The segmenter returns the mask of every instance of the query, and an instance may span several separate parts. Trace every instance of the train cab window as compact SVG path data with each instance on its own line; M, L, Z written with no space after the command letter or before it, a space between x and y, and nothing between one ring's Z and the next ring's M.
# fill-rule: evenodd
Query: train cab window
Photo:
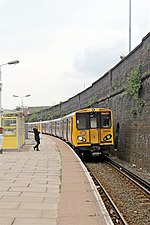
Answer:
M104 128L110 128L111 124L111 115L109 114L101 114L101 127Z
M98 127L97 122L97 114L95 113L91 113L90 116L90 128L97 128Z
M89 127L89 119L87 118L89 118L87 113L77 113L76 115L77 121L76 119L77 129L82 130L90 128Z

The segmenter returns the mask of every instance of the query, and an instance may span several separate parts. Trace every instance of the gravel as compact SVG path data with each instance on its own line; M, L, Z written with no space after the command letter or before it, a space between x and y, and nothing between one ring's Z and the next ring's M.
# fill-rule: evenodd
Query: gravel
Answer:
M125 219L129 225L149 225L150 223L150 201L149 196L145 196L145 194L141 193L141 191L132 184L128 179L123 176L117 175L120 173L115 172L112 167L111 167L106 163L85 163L87 164L89 168L93 173L100 181L100 182L105 188L119 209ZM123 166L125 166L125 163L122 163ZM140 172L141 176L144 174Z

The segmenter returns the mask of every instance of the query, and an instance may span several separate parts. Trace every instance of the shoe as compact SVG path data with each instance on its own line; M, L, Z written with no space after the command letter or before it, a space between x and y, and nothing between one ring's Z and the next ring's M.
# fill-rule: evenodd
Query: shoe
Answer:
M35 147L32 148L35 150Z
M37 150L35 151L39 151L41 150Z

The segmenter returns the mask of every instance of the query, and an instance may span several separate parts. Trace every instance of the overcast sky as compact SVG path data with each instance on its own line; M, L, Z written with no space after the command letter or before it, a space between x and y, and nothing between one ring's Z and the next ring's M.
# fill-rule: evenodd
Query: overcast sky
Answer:
M1 67L3 87L2 90L2 108L13 109L21 105L21 98L14 98L12 95L24 96L30 93L30 97L23 98L24 106L50 106L66 100L87 88L95 81L109 70L113 66L120 61L120 55L127 55L129 50L129 40L128 36L129 24L129 0L0 0L0 65L16 59L21 63L14 65L6 65ZM150 30L150 0L131 0L132 4L132 49L136 47Z

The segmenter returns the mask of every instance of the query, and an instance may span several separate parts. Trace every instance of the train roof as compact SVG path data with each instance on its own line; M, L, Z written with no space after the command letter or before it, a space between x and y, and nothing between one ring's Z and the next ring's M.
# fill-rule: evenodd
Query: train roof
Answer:
M105 108L83 108L85 109L81 109L75 112L96 112L109 111L113 111L111 109Z

